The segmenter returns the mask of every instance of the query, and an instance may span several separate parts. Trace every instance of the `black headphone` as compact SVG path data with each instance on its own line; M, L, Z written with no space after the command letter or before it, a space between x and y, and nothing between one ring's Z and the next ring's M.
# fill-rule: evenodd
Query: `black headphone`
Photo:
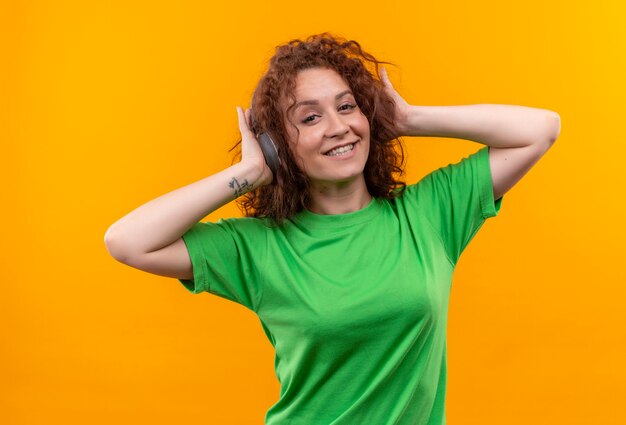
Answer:
M274 139L269 132L263 130L259 125L255 118L254 109L254 95L251 107L250 114L252 129L256 134L255 135L260 145L266 163L274 175L274 182L280 165L281 161L278 152L277 144L274 141Z

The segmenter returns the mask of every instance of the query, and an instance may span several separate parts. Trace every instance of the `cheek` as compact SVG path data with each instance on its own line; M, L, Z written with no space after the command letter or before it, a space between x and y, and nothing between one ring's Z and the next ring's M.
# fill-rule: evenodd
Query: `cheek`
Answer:
M320 148L320 144L323 137L318 128L310 127L312 128L302 129L301 128L300 135L298 142L298 150L302 153L311 153L318 152Z
M369 122L366 116L361 112L358 116L358 119L356 125L360 132L369 134L370 130Z
M311 143L307 143L307 139L302 131L298 140L297 141L289 140L289 148L296 163L300 170L304 172L308 168L306 164L310 162L315 152L314 147Z

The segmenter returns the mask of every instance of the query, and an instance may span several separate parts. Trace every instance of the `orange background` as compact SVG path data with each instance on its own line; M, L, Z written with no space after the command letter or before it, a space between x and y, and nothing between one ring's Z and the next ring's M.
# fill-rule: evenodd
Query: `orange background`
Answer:
M191 295L176 280L143 272L114 261L102 241L109 225L145 202L229 167L233 156L227 151L238 138L236 105L246 106L276 44L326 30L355 39L380 59L396 63L389 70L394 85L409 102L419 105L514 104L554 110L561 115L561 136L544 158L505 197L500 215L488 221L464 253L454 276L448 331L448 423L453 424L570 424L625 423L626 334L624 250L624 194L626 36L623 5L617 1L497 1L445 2L398 0L367 2L316 1L194 2L117 1L99 2L49 0L0 2L1 57L0 132L2 147L2 295L0 299L0 422L4 424L154 424L193 421L214 424L262 424L266 410L278 399L279 386L273 371L273 351L255 315L238 304L207 294ZM467 140L439 138L407 138L407 182L414 183L427 173L477 150L483 145ZM241 215L232 202L204 219Z

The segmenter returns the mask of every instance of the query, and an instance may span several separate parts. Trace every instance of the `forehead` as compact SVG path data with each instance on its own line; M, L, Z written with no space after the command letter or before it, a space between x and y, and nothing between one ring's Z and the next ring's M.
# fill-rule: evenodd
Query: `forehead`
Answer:
M327 97L334 98L337 93L350 89L345 80L334 70L325 68L311 68L299 72L296 77L294 93L296 101L309 100L320 100Z

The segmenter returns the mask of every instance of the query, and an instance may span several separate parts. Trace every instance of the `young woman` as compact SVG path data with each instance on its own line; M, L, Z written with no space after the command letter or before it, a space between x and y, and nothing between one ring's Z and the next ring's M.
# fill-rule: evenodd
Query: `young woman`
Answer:
M544 155L560 133L560 117L553 111L509 105L479 105L431 107L409 105L394 89L380 63L355 42L323 34L279 46L255 92L252 113L238 108L242 159L229 168L146 203L114 223L104 236L108 250L119 261L150 273L177 278L192 293L208 292L239 303L256 313L276 353L275 370L281 385L280 398L266 413L265 424L396 424L445 424L446 324L452 275L459 257L486 219L498 215L504 194ZM403 159L399 136L461 137L487 145L456 163L435 170L415 184L406 185L398 179ZM216 209L239 197L247 217L222 219L218 223L198 221ZM280 160L274 174L267 164L256 137L268 133L274 141Z

